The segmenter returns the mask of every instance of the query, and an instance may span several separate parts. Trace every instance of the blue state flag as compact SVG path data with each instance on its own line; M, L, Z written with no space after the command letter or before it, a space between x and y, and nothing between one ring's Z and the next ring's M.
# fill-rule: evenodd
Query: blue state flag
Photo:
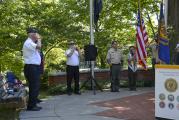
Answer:
M159 59L163 62L167 64L171 63L170 62L170 51L169 44L169 40L167 36L167 32L166 30L164 17L163 10L163 3L161 3L160 14L159 29L159 42L158 40L159 44L159 49L158 51Z
M102 0L94 0L94 22L96 25L99 19L99 15L102 9Z

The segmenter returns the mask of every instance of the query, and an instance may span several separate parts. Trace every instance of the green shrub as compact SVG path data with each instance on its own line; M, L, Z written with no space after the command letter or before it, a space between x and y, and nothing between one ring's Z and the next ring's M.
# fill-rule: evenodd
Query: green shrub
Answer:
M66 85L62 84L58 84L60 85L50 87L48 90L48 93L51 95L56 95L65 94L66 92Z
M49 88L48 87L48 71L46 69L41 77L41 81L39 82L41 82L41 86L40 86L42 90Z

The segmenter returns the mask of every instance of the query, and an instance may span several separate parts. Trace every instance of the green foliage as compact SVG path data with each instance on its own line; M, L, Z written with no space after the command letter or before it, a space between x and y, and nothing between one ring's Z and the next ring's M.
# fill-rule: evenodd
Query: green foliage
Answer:
M8 52L10 53L7 53L0 57L0 67L1 71L5 71L9 70L14 72L16 76L20 77L21 80L21 74L23 67L22 59L20 53L21 52L16 52L12 53Z
M48 90L48 93L51 95L58 95L66 93L66 85L62 84L58 84L60 85L50 87Z
M41 80L40 84L42 84L40 86L42 90L44 90L48 88L48 71L46 69L43 74L41 76Z
M75 40L80 48L84 48L84 45L89 44L90 40L89 17L89 0L45 0L41 1L33 0L5 0L0 3L0 35L0 51L1 49L0 57L1 65L0 63L1 72L10 69L12 69L20 75L22 71L22 59L16 61L16 59L11 60L8 55L15 55L17 51L21 51L24 42L27 36L26 33L26 28L29 26L34 26L38 28L39 32L43 38L43 50L45 54L45 62L46 60L45 68L48 70L46 71L59 70L65 71L65 62L64 51L67 47L66 42L72 39ZM137 7L138 0L103 0L103 7L98 24L95 28L95 44L98 48L99 53L98 54L97 63L98 67L102 68L106 68L106 63L105 59L107 50L108 49L107 45L114 39L118 41L121 47L124 51L128 49L126 45L135 43L135 36L136 32L135 30ZM153 38L152 32L147 17L147 11L151 16L157 14L159 10L157 3L152 0L141 0L141 9L143 17L145 20L149 34L149 37ZM156 32L158 27L154 26Z
M64 71L65 69L65 61L66 57L65 56L65 52L61 49L57 48L53 48L46 56L45 63L47 66L46 67L48 71L59 70Z

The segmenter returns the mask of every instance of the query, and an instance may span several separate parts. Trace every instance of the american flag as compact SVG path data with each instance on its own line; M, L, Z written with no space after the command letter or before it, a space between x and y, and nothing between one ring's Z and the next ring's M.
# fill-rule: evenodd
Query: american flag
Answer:
M138 14L137 21L138 19L137 27L136 42L136 51L137 59L140 65L142 65L144 69L147 69L147 63L146 61L147 57L146 46L145 48L147 41L148 43L148 37L144 23L144 21L141 17L140 12L140 10L138 10Z

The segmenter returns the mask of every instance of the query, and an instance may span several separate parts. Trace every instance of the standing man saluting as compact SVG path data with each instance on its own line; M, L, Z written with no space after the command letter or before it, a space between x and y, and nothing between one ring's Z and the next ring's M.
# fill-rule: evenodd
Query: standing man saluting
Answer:
M72 90L73 92L71 85L73 77L74 79L75 86L74 90L74 93L80 95L81 95L79 85L79 64L80 60L79 59L80 55L80 51L79 50L76 46L74 42L75 41L71 41L68 43L69 47L66 51L65 54L67 58L66 64L66 68L67 82L67 94L70 95L72 94Z
M120 84L119 79L119 75L121 71L121 68L123 64L123 55L121 50L117 48L119 47L118 46L117 41L112 41L111 47L108 51L106 59L107 59L107 63L111 66L111 72L110 70L111 76L111 92L119 92L119 86Z
M41 40L38 38L39 36L36 29L32 28L28 28L27 31L28 37L25 42L23 46L23 50L24 66L24 74L26 79L27 79L29 87L29 98L27 108L27 110L32 111L38 111L42 108L38 106L37 107L38 100L37 98L39 94L40 80L40 68L41 58L39 52L39 51L41 48Z

